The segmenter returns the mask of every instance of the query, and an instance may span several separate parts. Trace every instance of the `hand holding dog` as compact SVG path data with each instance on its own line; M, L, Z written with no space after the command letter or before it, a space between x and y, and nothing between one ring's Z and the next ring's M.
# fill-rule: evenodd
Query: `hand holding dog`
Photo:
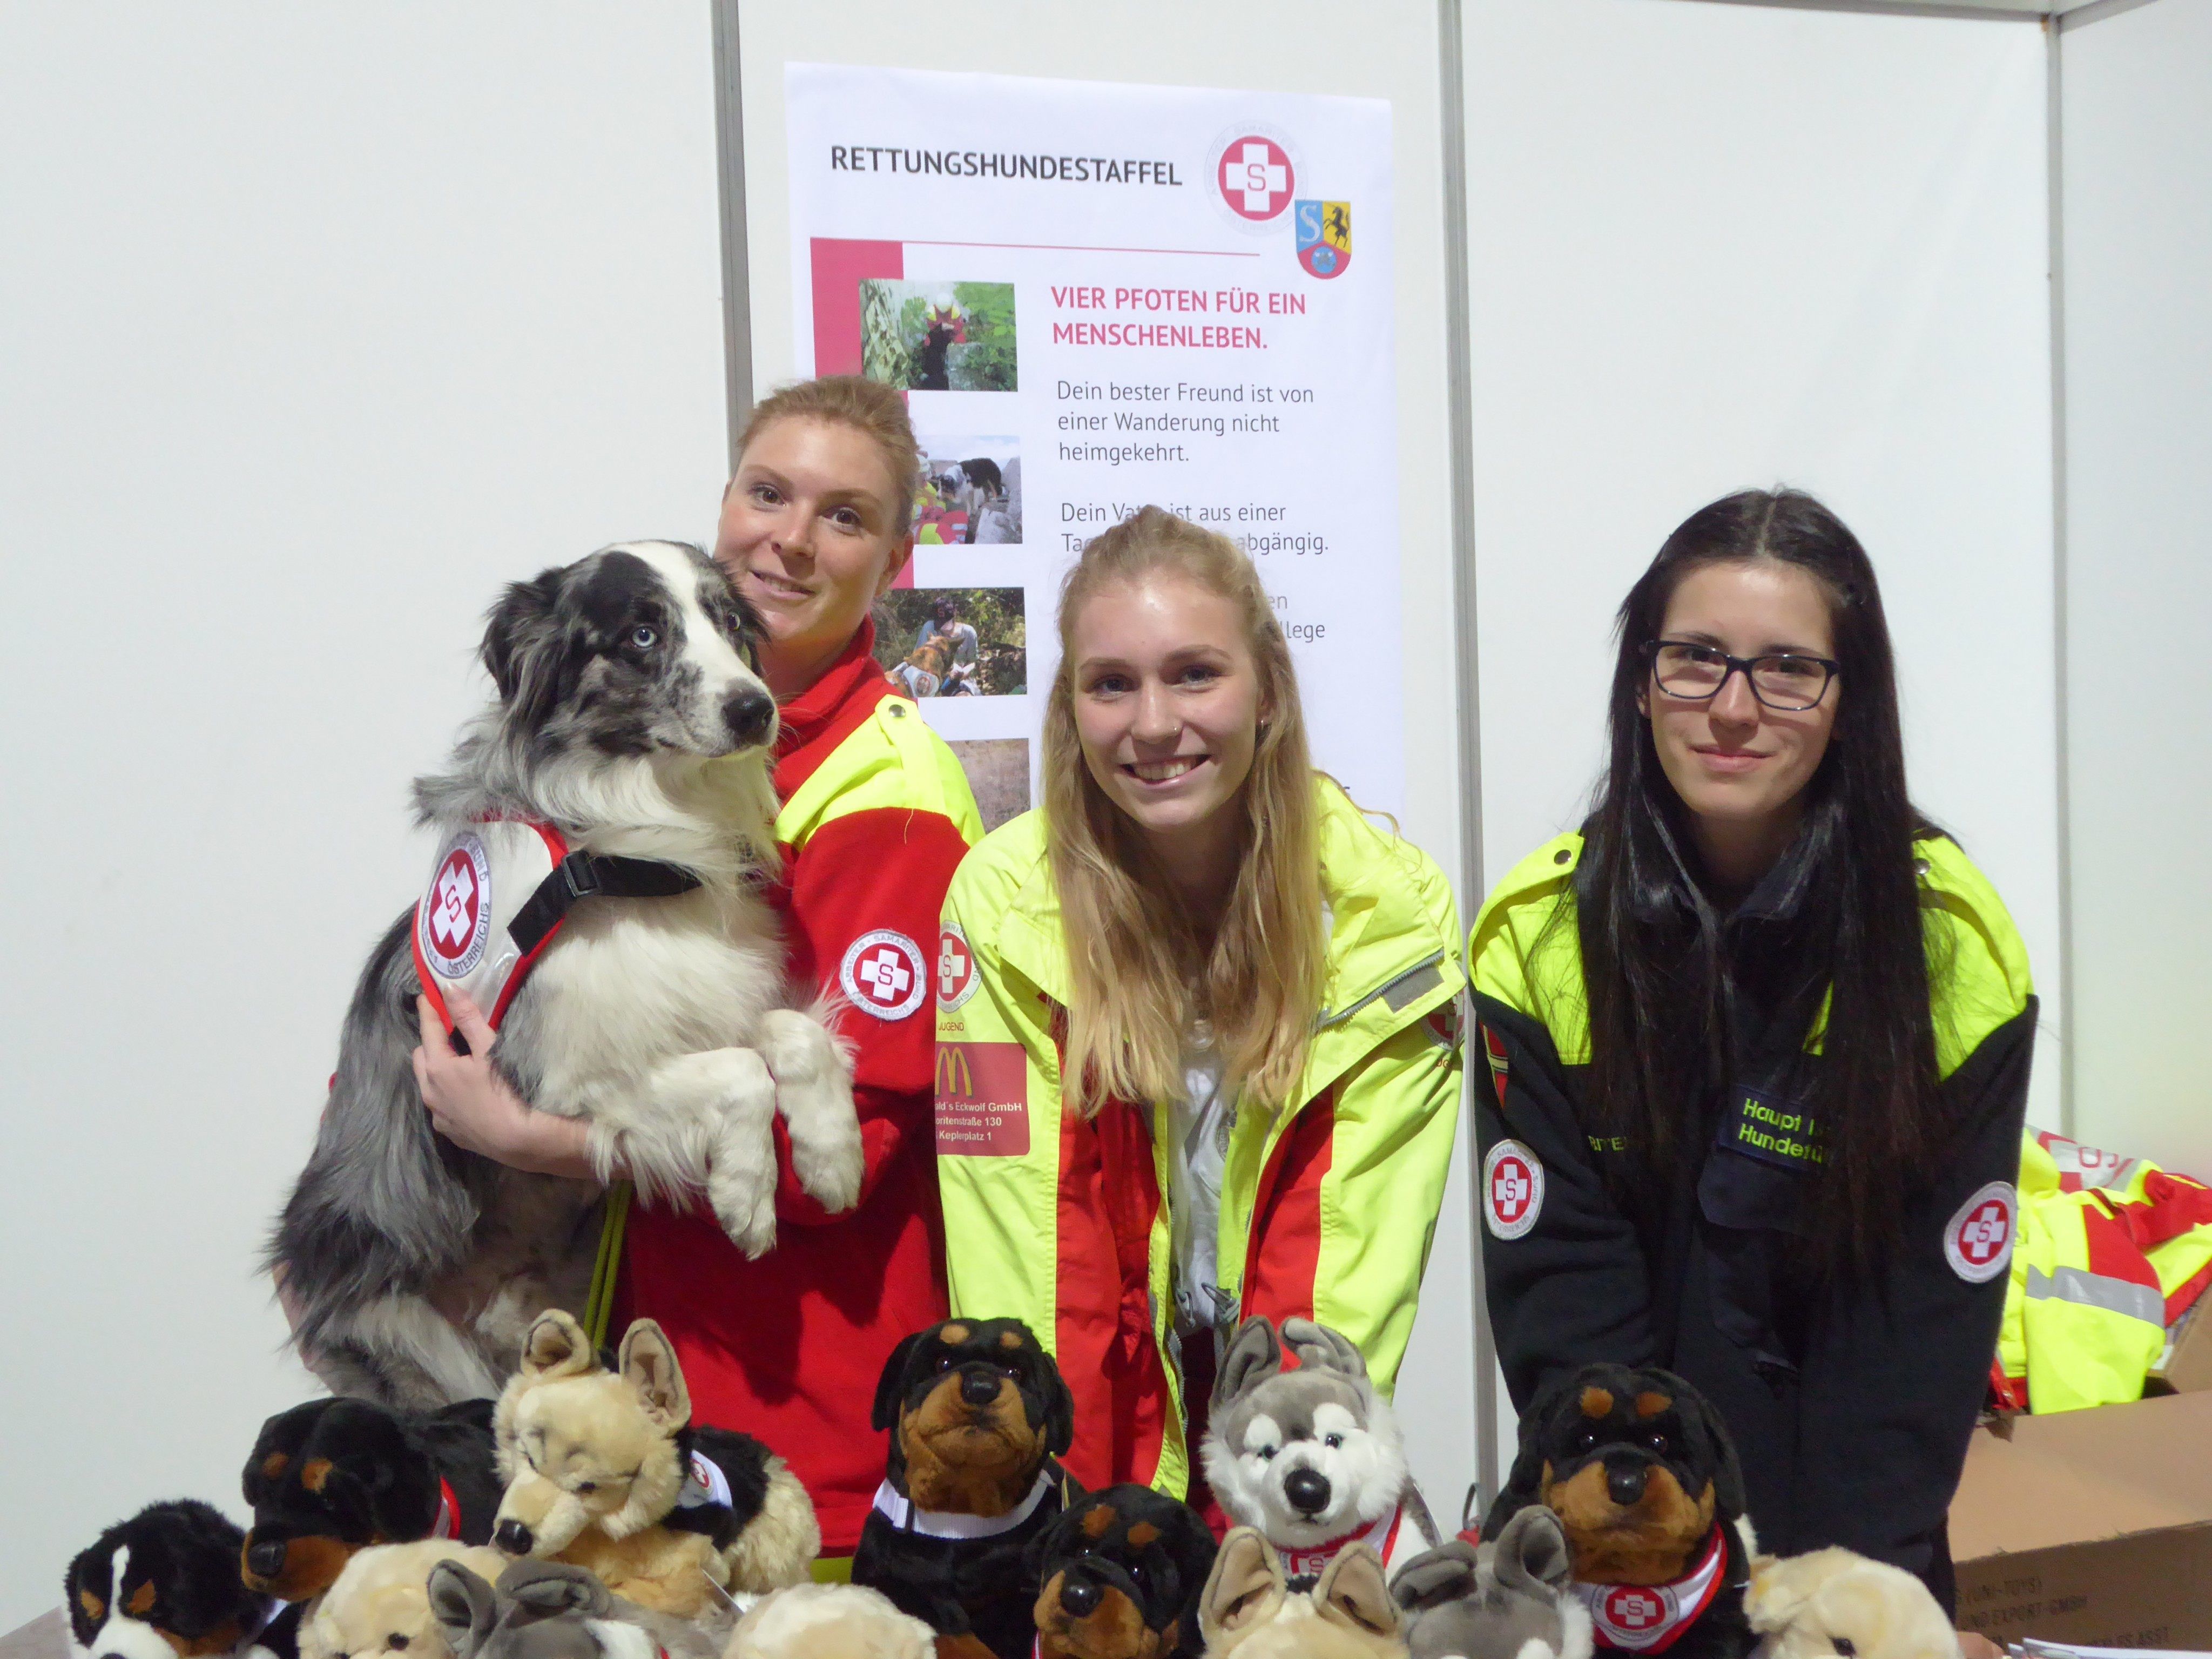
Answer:
M448 994L448 1008L471 1052L456 1054L427 997L416 999L422 1042L411 1055L417 1086L437 1133L465 1150L525 1171L585 1180L597 1180L586 1151L587 1126L581 1121L536 1111L516 1094L491 1065L488 1056L496 1034L480 1008L456 988Z

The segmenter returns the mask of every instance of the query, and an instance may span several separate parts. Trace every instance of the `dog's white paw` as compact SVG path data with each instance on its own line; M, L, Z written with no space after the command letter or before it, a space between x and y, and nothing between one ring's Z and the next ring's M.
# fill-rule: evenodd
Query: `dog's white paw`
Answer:
M776 1081L776 1105L789 1129L793 1172L803 1188L833 1214L848 1210L857 1203L865 1171L862 1140L853 1102L850 1064L830 1032L815 1019L796 1011L778 1010L763 1018L760 1046Z
M771 1152L763 1167L755 1159L717 1156L710 1170L707 1187L708 1198L724 1231L749 1259L757 1259L774 1249L776 1235L775 1169Z

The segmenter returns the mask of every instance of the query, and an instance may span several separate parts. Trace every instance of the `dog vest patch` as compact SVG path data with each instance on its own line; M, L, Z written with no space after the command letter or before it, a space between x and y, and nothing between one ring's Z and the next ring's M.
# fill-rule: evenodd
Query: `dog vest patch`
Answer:
M1577 1580L1570 1586L1590 1613L1598 1647L1647 1653L1665 1651L1713 1603L1721 1586L1726 1559L1725 1541L1719 1526L1716 1526L1700 1562L1681 1578L1662 1585L1585 1583Z
M1485 1223L1491 1234L1500 1240L1516 1240L1530 1231L1540 1218L1543 1201L1545 1176L1541 1164L1531 1149L1517 1140L1507 1139L1497 1143L1485 1158L1482 1178Z
M734 1509L732 1492L725 1471L702 1454L695 1450L689 1456L686 1475L676 1504L679 1509L693 1509L709 1506Z
M1994 1279L2008 1270L2014 1241L2017 1206L2016 1190L2010 1182L1998 1181L1989 1182L1972 1194L1947 1224L1943 1243L1946 1257L1954 1273L1967 1283L1981 1284Z
M1310 1588L1339 1553L1358 1542L1367 1542L1389 1569L1404 1514L1401 1504L1364 1528L1311 1547L1280 1547L1278 1551L1291 1589Z
M572 852L559 830L534 821L494 818L474 821L454 832L440 848L410 930L413 957L422 988L449 1034L454 1029L446 993L457 988L476 1003L495 1030L521 983L578 898L671 896L701 885L698 877L680 866L653 860Z

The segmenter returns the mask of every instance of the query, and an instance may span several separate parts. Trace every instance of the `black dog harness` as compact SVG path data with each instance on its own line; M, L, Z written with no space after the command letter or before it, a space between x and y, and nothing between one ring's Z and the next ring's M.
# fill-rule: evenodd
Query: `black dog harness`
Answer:
M448 1032L454 1030L446 993L457 988L478 1005L495 1030L524 979L579 900L593 896L637 898L672 896L698 888L702 879L690 869L662 861L573 851L557 828L532 820L486 817L463 826L441 846L410 929L413 955L422 988Z

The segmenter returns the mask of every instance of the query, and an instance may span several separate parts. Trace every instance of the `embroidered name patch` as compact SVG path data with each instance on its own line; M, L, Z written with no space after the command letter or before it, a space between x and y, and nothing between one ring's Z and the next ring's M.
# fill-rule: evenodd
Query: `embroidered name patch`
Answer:
M1545 1178L1543 1167L1531 1149L1516 1140L1508 1139L1497 1143L1486 1158L1482 1173L1484 1212L1486 1228L1498 1240L1517 1239L1533 1229L1541 1212Z
M1827 1153L1820 1122L1799 1104L1756 1089L1738 1087L1731 1109L1723 1116L1716 1136L1719 1146L1796 1173L1810 1173L1826 1162Z
M1947 1224L1944 1240L1945 1257L1958 1277L1969 1283L1985 1283L2008 1270L2015 1235L2016 1194L2012 1183L1998 1180L1986 1184L1969 1198Z
M1030 1137L1027 1091L1027 1055L1019 1042L939 1042L937 1048L934 1108L935 1151L939 1154L994 1157L1022 1157L1030 1152Z
M908 936L892 930L874 930L854 940L841 962L840 983L854 1007L887 1022L904 1018L920 1007L930 987L929 971L919 945Z
M980 982L972 952L959 925L949 922L941 927L937 964L937 994L939 1008L946 1012L957 1011L975 993Z

